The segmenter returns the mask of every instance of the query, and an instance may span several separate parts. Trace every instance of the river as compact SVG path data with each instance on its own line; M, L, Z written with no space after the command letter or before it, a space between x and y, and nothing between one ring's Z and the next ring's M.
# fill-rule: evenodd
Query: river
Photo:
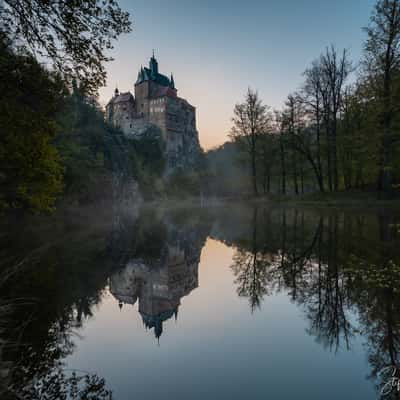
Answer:
M1 304L12 304L11 310L2 316L3 369L8 372L7 385L26 398L60 398L69 391L86 391L101 399L112 395L116 400L185 399L295 399L300 400L379 399L382 388L390 398L397 398L397 388L386 384L397 379L386 367L400 365L400 213L391 210L287 207L264 205L225 204L211 207L155 207L108 217L93 211L91 216L33 218L25 225L13 224L1 235L3 264L14 272L2 283Z

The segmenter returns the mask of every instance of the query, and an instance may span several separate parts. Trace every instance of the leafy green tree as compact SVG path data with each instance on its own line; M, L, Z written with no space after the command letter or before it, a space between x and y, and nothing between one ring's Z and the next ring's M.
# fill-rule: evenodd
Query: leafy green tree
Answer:
M71 95L66 96L62 110L57 116L58 134L55 139L54 143L60 155L64 169L65 195L71 198L75 198L80 201L94 200L100 196L105 197L106 193L111 191L111 173L112 169L110 152L115 151L107 139L116 133L104 122L103 114L95 103L83 95L82 90L75 85Z
M16 54L12 49L4 36L0 41L0 90L2 94L0 100L0 208L25 208L41 211L48 211L52 209L57 195L62 191L62 167L58 153L51 142L57 132L54 118L61 106L65 90L59 76L42 68L38 62L29 54L22 51Z
M131 163L131 174L138 182L141 190L145 197L155 197L163 195L164 189L163 179L165 166L165 143L162 138L160 130L156 127L151 127L139 138L127 141L127 146Z
M391 192L393 188L393 147L395 139L395 134L394 127L396 114L399 110L399 103L395 98L399 82L396 78L400 65L400 0L378 0L373 12L370 25L365 29L367 33L368 37L365 47L364 67L377 101L381 142L380 159L380 173L377 187L387 193Z

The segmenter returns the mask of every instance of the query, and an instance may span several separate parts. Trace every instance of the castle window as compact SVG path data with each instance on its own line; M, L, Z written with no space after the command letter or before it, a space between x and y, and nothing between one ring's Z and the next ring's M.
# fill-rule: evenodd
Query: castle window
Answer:
M130 128L132 128L132 124L130 124Z

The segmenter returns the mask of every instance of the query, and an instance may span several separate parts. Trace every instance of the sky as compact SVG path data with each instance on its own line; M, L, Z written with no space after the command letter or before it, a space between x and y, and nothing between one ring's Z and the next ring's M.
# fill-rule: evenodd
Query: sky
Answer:
M302 72L332 43L340 49L347 48L355 64L360 60L365 36L362 28L368 24L375 0L249 0L245 1L229 0L119 0L121 7L130 13L133 26L132 32L119 38L110 54L115 60L107 64L107 86L100 90L100 102L105 105L111 97L116 86L122 91L133 91L140 65L147 65L154 48L160 72L169 75L172 71L179 95L196 107L197 125L201 145L206 150L222 144L228 139L234 105L242 101L248 87L258 91L262 101L273 109L281 108L288 94L298 89L303 81Z

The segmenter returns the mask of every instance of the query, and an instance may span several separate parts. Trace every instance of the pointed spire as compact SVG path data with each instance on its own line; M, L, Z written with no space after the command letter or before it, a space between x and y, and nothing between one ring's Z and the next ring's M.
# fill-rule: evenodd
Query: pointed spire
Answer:
M114 92L115 96L118 96L119 94L118 86L116 83L116 87Z
M158 73L158 63L155 57L154 52L154 48L153 51L152 56L150 60L149 65L150 72L152 77L155 77Z
M171 88L175 89L175 85L173 75L171 72L171 76L170 80L171 84Z
M141 64L140 70L139 70L137 79L136 84L142 83L143 81L144 79L145 81L144 74L144 70L142 65Z

